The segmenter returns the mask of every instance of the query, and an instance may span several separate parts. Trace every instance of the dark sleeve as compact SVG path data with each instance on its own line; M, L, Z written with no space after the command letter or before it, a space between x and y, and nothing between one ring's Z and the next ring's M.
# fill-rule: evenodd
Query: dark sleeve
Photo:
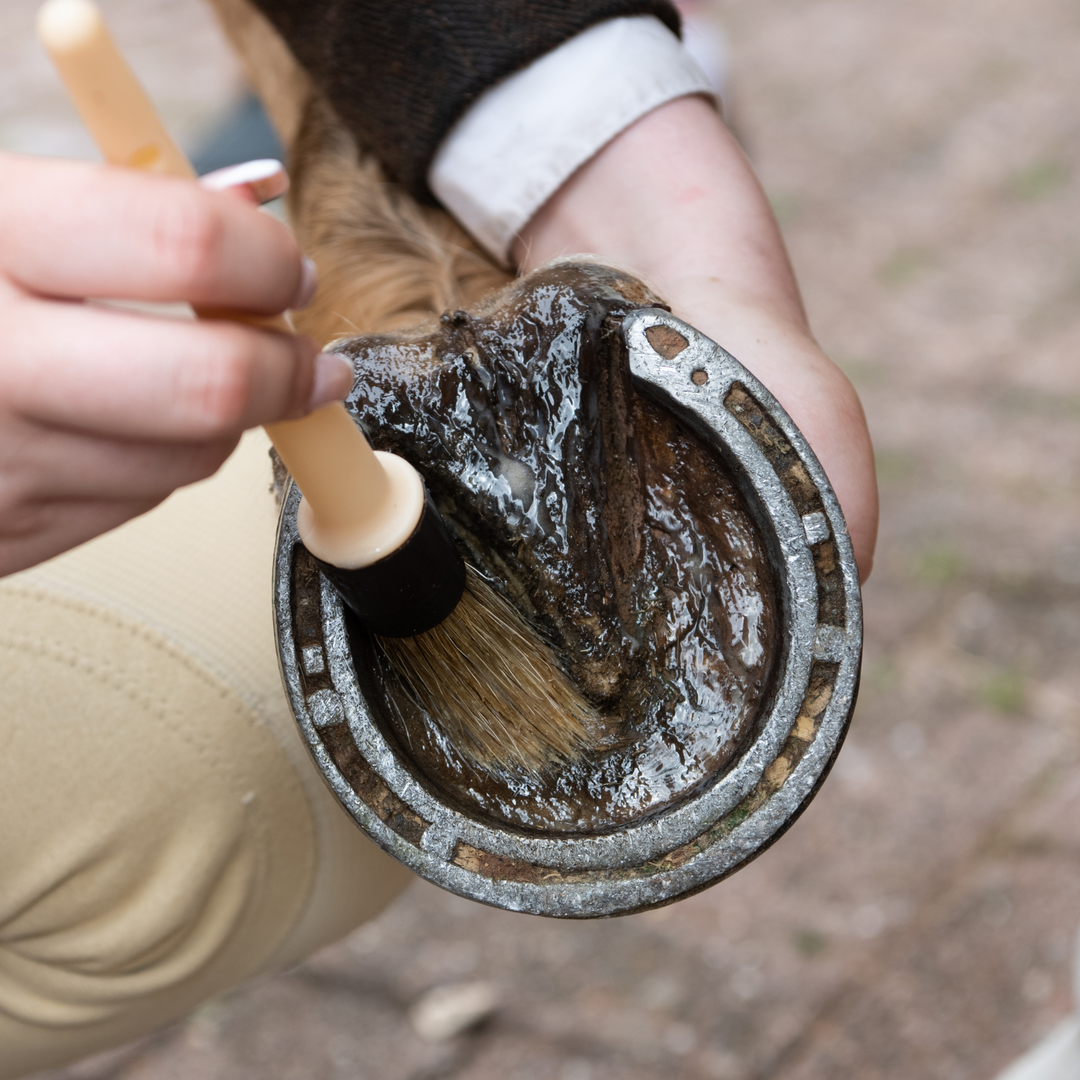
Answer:
M646 14L656 16L678 34L680 18L668 0L351 0L254 0L273 23L360 142L380 159L389 176L426 201L432 200L425 180L429 164L447 131L484 90L590 26L611 18Z

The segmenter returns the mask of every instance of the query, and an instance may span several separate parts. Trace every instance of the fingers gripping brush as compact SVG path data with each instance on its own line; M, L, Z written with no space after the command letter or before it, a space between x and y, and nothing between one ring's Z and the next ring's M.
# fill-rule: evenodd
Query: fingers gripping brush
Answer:
M461 753L486 769L536 775L577 757L590 746L595 714L559 668L553 656L513 607L462 561L416 470L400 456L374 451L341 404L333 404L298 420L266 424L266 431L304 497L297 519L301 539L345 601L378 640L413 695ZM171 139L108 32L98 8L89 0L48 0L39 13L37 30L107 162L194 180L194 170ZM284 318L262 319L230 313L226 316L284 333L293 332Z

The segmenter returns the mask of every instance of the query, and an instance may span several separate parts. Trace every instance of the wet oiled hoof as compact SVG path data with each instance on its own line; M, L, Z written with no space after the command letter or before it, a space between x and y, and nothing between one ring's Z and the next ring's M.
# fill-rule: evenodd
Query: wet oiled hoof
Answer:
M468 560L490 579L553 646L566 672L598 710L602 725L593 752L541 779L488 772L471 764L426 717L369 637L353 626L353 651L379 722L431 785L468 812L529 829L580 833L609 830L669 806L721 772L751 733L770 679L777 639L777 601L769 557L752 517L714 449L632 387L619 323L633 309L661 305L637 280L602 265L563 263L541 269L497 294L482 310L446 313L432 334L356 338L337 346L356 366L356 385L346 404L378 448L399 453L416 465Z
M513 910L570 918L611 916L669 903L726 877L779 837L817 791L842 741L855 701L862 643L857 570L840 508L808 445L765 387L722 348L667 312L635 279L598 265L564 263L540 269L470 312L449 312L426 332L342 343L356 365L358 383L348 405L378 444L416 462L463 550L557 651L565 670L592 704L599 728L575 764L518 776L477 768L451 745L414 701L373 639L358 628L297 538L295 488L286 493L276 557L275 604L284 681L303 736L323 774L349 813L374 841L427 879L464 896Z

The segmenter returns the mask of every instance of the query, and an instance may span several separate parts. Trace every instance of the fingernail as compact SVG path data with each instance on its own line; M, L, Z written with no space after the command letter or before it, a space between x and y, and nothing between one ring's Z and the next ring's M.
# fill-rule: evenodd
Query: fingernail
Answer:
M322 352L316 356L314 377L312 389L308 404L309 411L331 403L343 399L352 387L353 381L353 370L351 364L344 358L337 354Z
M302 261L302 268L301 279L295 299L289 307L293 310L300 310L306 308L314 299L318 286L318 275L316 264L310 258L304 257Z
M284 195L289 186L289 177L282 163L274 159L259 159L223 168L200 177L200 184L211 190L221 190L243 186L248 188L255 201L264 203Z

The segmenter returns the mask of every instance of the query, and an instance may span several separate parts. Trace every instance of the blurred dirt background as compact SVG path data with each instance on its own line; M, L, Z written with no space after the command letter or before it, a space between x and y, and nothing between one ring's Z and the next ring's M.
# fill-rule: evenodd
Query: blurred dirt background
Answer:
M610 922L563 924L483 909L419 882L388 914L291 972L242 988L136 1045L49 1076L53 1080L435 1080L654 1080L986 1079L1068 1013L1070 947L1080 915L1080 118L1080 6L1064 0L725 0L716 5L732 44L735 121L782 221L818 336L860 389L875 437L884 507L878 565L865 591L867 638L863 691L850 737L828 784L802 820L760 860L709 892L661 911ZM118 35L176 132L193 148L243 92L234 66L200 0L104 0ZM92 152L32 37L33 0L0 4L0 148L91 157ZM498 1008L478 1030L430 1044L417 1035L409 1010L429 989L479 983L494 991Z

